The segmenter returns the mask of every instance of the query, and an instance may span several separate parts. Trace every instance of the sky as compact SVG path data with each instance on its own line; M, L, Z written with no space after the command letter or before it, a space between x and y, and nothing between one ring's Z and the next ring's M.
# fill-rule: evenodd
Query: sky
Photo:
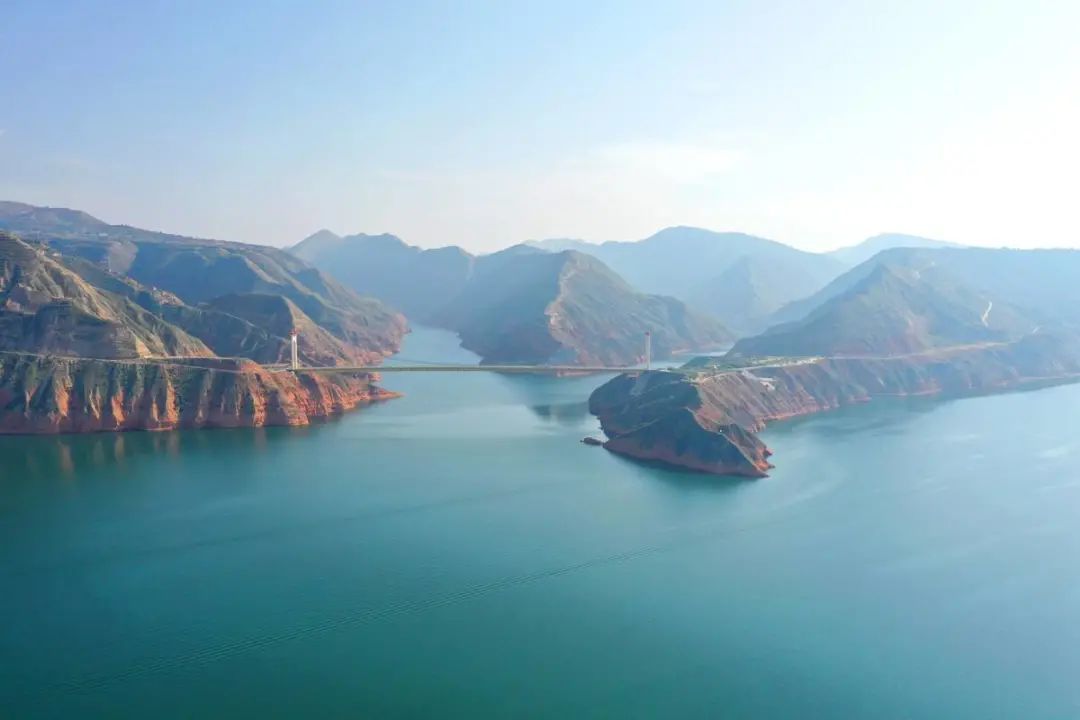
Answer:
M390 232L425 248L455 243L479 252L549 236L595 241L640 239L672 224L749 232L815 251L847 245L880 232L902 232L991 247L1080 246L1080 42L1080 2L918 1L863 2L500 1L277 2L3 0L0 18L0 199L83 209L105 221L198 236L286 246L323 227L342 234Z

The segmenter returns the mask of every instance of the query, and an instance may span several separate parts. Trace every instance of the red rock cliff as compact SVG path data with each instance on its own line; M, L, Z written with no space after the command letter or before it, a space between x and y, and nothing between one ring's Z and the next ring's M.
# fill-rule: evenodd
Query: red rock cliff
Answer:
M590 398L590 411L598 416L609 439L605 448L627 456L715 474L762 477L770 467L768 447L755 435L769 422L829 410L881 396L951 394L999 391L1031 382L1068 381L1080 377L1080 344L1076 339L1034 334L1013 343L884 359L827 359L743 370L659 371L624 374L599 387Z
M59 358L0 352L0 433L45 433L221 427L255 427L267 425L302 425L395 395L377 387L372 376L306 375L269 371L254 363L242 360L211 359L186 361L182 364Z

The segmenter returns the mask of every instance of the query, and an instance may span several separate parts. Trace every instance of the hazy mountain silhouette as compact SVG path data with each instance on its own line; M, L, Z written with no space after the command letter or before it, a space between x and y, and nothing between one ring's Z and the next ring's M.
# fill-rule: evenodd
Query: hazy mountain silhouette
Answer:
M882 251L895 248L924 248L961 247L953 243L918 236L896 233L884 233L869 238L855 245L831 251L829 255L850 266L858 265Z
M671 295L717 317L739 334L751 334L764 328L768 316L786 303L814 293L843 271L846 265L833 257L801 251L778 242L741 233L712 231L694 227L670 227L640 241L592 244L571 240L534 241L533 246L544 248L572 248L601 259L641 291Z
M800 320L775 326L758 336L740 340L733 349L734 353L748 355L894 356L915 353L935 348L998 342L1015 339L1035 330L1039 325L1001 298L995 300L984 292L971 288L932 262L923 262L911 255L901 256L890 262L878 262Z
M292 251L339 276L359 292L371 294L399 308L419 322L450 328L460 333L464 345L491 362L569 363L615 365L636 362L643 354L643 333L652 332L655 356L662 357L676 351L718 346L732 338L719 321L690 310L678 299L641 294L599 260L576 252L550 253L529 245L518 245L490 255L474 256L457 247L426 250L410 246L392 235L354 235L336 239L324 234L300 242Z

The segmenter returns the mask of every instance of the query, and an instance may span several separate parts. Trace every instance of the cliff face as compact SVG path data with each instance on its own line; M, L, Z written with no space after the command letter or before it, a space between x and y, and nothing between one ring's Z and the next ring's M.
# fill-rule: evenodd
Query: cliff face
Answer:
M296 375L285 372L270 372L249 361L210 358L187 360L183 364L46 357L14 353L0 353L0 433L45 433L223 427L255 427L267 425L305 425L318 418L334 415L365 404L395 396L377 387L371 377Z
M716 474L762 477L770 467L768 449L755 434L771 421L819 412L890 395L956 394L999 391L1031 382L1073 380L1080 376L1080 343L1070 337L1034 334L1010 344L885 359L840 358L745 369L704 369L699 372L656 371L618 376L596 390L590 398L590 411L598 416L609 439L604 447L623 455Z

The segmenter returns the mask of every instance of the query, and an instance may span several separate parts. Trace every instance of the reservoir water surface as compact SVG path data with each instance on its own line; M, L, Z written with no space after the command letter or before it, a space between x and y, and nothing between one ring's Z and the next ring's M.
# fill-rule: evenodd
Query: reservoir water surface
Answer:
M382 384L406 396L309 428L0 438L0 715L7 717L314 717L1068 718L1080 716L1080 385L948 401L885 401L777 425L763 433L778 466L768 479L752 481L708 477L635 464L579 442L599 428L585 408L589 392L604 379L433 373L386 375ZM419 329L401 353L411 359L472 360L449 333Z

